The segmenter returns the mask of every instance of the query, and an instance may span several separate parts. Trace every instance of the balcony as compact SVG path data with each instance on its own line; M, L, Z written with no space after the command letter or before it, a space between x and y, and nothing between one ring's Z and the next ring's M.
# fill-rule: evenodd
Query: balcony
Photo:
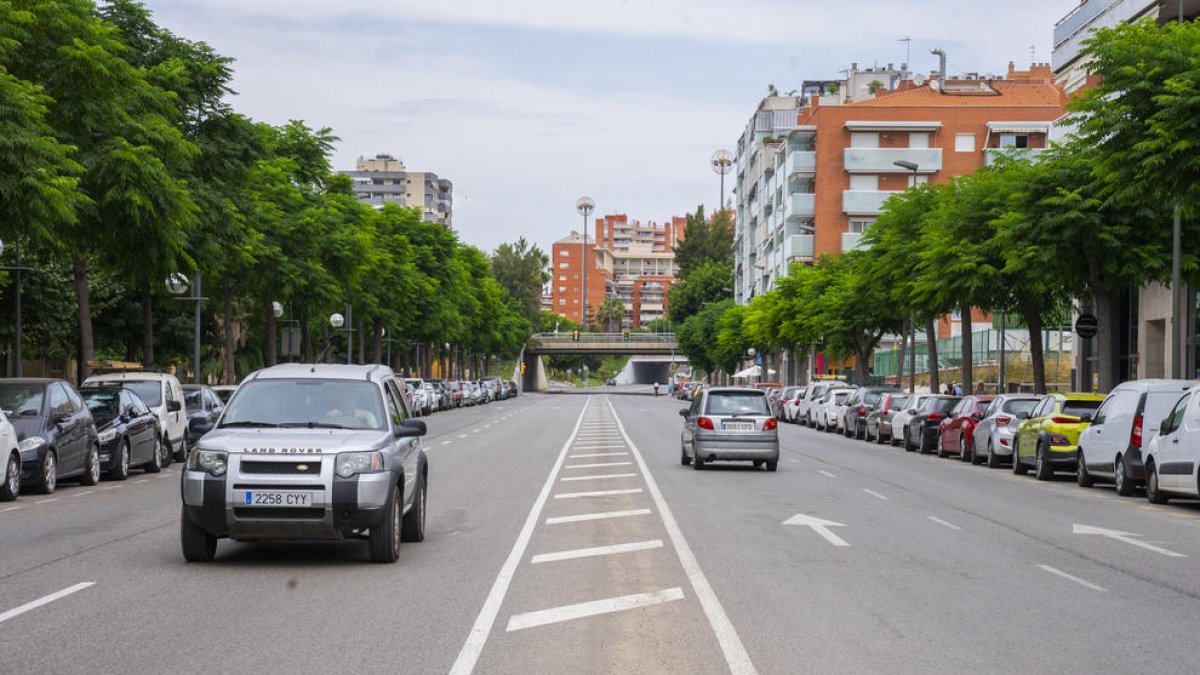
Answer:
M791 220L812 218L815 214L815 194L809 193L796 193L789 196L789 206L787 217Z
M861 191L849 190L843 192L843 210L845 214L862 215L876 215L882 213L884 202L890 197L899 192L891 191Z
M942 169L942 150L938 148L846 148L844 152L844 167L847 172L856 173L908 173L908 170L895 165L895 161L906 161L916 163L919 167L918 173L934 173Z
M1029 148L989 148L985 150L985 166L992 166L1000 156L1008 155L1016 159L1028 159L1036 162L1038 157L1045 149Z
M816 155L815 151L794 151L787 154L787 175L804 174L811 174L815 173Z
M847 252L857 249L859 246L862 235L858 233L844 233L841 235L842 251Z
M812 260L815 256L815 246L814 235L790 235L784 241L784 245L783 250L785 259L789 261L798 260Z

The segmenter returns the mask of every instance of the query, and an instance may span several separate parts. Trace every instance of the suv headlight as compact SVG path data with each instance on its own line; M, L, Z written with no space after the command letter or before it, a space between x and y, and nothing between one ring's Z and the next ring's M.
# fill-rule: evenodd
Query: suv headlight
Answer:
M187 468L193 470L202 470L214 476L220 476L225 474L227 469L227 453L222 451L194 450L189 453L187 461Z
M106 444L112 442L116 437L116 429L108 429L103 431L99 432L98 437L98 441L102 444Z
M40 436L31 436L19 442L19 451L23 453L35 451L43 446L46 442L44 438Z
M378 451L371 452L355 452L338 454L336 461L336 474L343 478L348 478L361 473L374 473L383 471L384 467L383 454Z

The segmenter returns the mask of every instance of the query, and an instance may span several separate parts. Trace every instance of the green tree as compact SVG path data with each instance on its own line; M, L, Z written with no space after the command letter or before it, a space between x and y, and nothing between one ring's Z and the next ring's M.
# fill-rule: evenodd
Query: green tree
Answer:
M730 212L724 210L720 211L711 219L705 217L702 204L694 214L687 214L684 239L674 247L675 259L680 279L687 279L694 270L707 262L717 262L733 266L733 233Z
M699 312L706 303L718 301L730 297L733 273L732 264L714 261L705 261L694 269L671 288L668 294L668 315L672 322L680 324L691 316Z
M520 237L515 243L502 243L491 256L491 267L496 279L521 306L523 316L532 323L537 321L541 306L543 287L550 280L551 276L548 270L549 256L537 246Z
M625 316L625 307L620 299L610 297L601 302L598 306L595 312L595 320L603 325L606 332L614 333L620 330L622 322Z

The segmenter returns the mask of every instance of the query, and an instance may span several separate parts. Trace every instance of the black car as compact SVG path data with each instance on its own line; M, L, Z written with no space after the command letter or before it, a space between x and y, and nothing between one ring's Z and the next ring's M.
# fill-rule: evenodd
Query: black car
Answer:
M107 478L114 480L126 480L131 468L142 467L149 473L158 473L169 461L167 446L160 441L162 435L158 419L132 390L120 387L90 387L82 390L81 394L96 423L100 447L100 461Z
M13 411L9 418L16 432L21 456L21 485L29 485L36 491L48 494L54 491L59 480L78 477L84 485L94 485L100 480L101 470L98 434L91 414L77 390L69 383L61 379L25 378L0 380L0 408Z
M918 450L923 455L935 449L941 422L961 400L961 396L936 395L927 397L919 410L909 409L913 416L907 431L905 441L905 450L910 451Z
M205 432L198 432L197 428L208 430L215 426L216 420L224 409L225 405L215 391L207 385L187 384L182 387L184 391L185 407L188 420L188 426L186 432L188 447L195 447L196 443ZM194 423L196 419L206 420L206 423Z

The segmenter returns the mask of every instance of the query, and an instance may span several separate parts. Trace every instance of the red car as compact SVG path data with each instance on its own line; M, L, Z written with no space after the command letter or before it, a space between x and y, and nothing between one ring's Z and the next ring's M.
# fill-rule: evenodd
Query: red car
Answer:
M986 410L994 397L989 395L971 395L963 398L939 425L938 457L946 457L956 454L964 462L971 460L973 444L973 433L976 425L984 416Z

